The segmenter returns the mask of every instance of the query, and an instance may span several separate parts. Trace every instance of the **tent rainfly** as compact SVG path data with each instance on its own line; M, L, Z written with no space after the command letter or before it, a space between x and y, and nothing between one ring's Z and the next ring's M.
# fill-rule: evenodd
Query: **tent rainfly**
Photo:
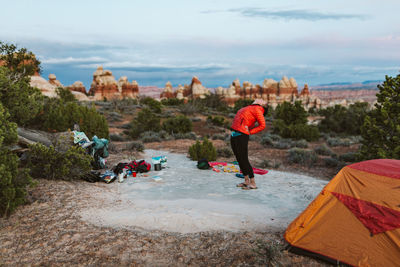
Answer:
M297 250L336 262L340 262L355 266L400 266L400 160L384 159L376 159L352 164L345 167L331 180L314 200L288 227L284 235L287 242Z

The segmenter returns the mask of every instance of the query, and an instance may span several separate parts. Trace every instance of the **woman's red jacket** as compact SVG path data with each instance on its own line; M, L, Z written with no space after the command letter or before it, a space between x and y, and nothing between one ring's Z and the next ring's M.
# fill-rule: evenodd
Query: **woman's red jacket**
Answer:
M264 113L264 108L259 105L249 105L239 110L233 120L231 128L233 130L247 135L251 135L259 132L265 129L266 125L263 113ZM258 126L255 128L255 122L258 122Z

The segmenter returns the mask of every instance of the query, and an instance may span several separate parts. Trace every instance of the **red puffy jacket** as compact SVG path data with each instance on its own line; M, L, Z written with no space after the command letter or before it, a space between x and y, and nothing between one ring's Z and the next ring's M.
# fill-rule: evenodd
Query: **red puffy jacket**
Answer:
M265 129L266 125L263 113L264 113L264 108L259 105L250 105L239 110L233 120L231 128L232 130L243 133L248 135L255 134ZM258 122L259 126L255 127L255 122Z

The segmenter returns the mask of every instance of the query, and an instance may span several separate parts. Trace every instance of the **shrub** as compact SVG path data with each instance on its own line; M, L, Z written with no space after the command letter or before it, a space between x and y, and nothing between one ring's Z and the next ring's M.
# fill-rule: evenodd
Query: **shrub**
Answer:
M166 132L171 133L186 133L191 131L192 129L192 121L188 118L185 116L179 115L179 116L172 118L170 118L163 122L162 127Z
M25 203L26 199L26 187L32 184L31 179L26 169L19 168L18 163L18 157L14 154L10 152L7 146L14 144L17 139L17 125L14 123L9 121L9 114L0 102L0 216L9 216L16 208L18 206Z
M364 102L358 102L353 104L352 104L347 108L340 105L336 105L333 107L329 107L325 109L320 110L319 112L324 118L321 122L319 126L321 131L338 133L342 134L353 135L359 135L361 132L361 126L363 125L364 119L368 112L368 103Z
M330 168L337 167L338 167L340 163L338 159L330 157L328 158L324 158L325 166L328 167L332 167Z
M149 108L154 112L157 113L161 113L162 109L162 104L158 101L150 97L144 97L139 100L140 104L144 104L145 105Z
M109 103L110 108L115 112L118 112L123 114L129 112L136 110L136 109L138 106L138 99L126 98L121 99L115 98L110 101L112 102L101 102L104 103ZM96 106L98 103L99 102L96 102ZM101 104L102 106L105 104Z
M189 102L179 107L180 112L184 114L185 115L192 115L192 114L200 112L202 109L201 104L197 102Z
M274 142L271 136L269 135L263 135L261 139L261 142L260 143L264 146L273 146Z
M208 122L216 126L224 127L222 126L224 126L226 122L224 117L220 116L208 116L207 121Z
M196 117L192 117L194 118L191 118L192 122L200 122L201 120L201 118Z
M123 116L117 112L111 112L107 114L107 116L110 122L111 121L122 121Z
M136 138L140 136L140 134L144 132L149 131L157 132L161 130L160 122L160 118L149 109L145 108L139 112L136 116L131 123L131 128L130 133L129 133L131 137Z
M134 141L127 143L125 146L124 150L128 150L132 151L132 150L140 152L143 152L145 148L143 142L137 141Z
M194 132L190 132L188 133L174 133L173 132L172 137L177 140L180 139L185 139L196 140L197 138L196 134Z
M283 133L282 137L292 138L297 140L300 139L305 139L308 141L314 141L319 139L319 132L318 127L305 124L292 124L290 125L289 125L287 134Z
M204 138L202 144L198 141L193 145L189 148L189 154L191 159L194 160L207 159L208 161L212 161L216 160L217 153L215 148L211 142L206 138Z
M304 164L310 167L311 166L317 161L317 156L315 152L311 150L307 150L298 148L293 148L288 151L288 158L289 162L294 163Z
M151 131L145 131L147 132L143 132L140 136L141 141L145 143L152 142L161 142L162 140L162 139L159 134L159 133Z
M320 145L314 148L314 151L319 155L331 156L335 154L334 153L326 144L321 144L323 145Z
M339 146L350 146L350 140L346 138L347 139L336 138L330 137L332 138L328 138L327 141L328 145L332 147Z
M302 139L301 140L293 141L292 144L293 146L301 148L307 148L308 146L308 142L306 140Z
M61 153L55 150L54 146L47 147L39 143L30 146L29 166L31 171L31 175L36 178L42 178L54 180L73 180L80 179L85 174L91 171L91 167L92 157L85 152L85 150L80 147L73 146L68 149L65 153Z
M56 92L60 99L64 102L73 102L77 101L77 100L70 90L66 88L61 87L57 87L59 88L56 88Z
M283 139L283 140L275 142L272 144L273 148L280 149L288 149L292 147L292 143L291 140L285 139Z
M27 50L26 48L22 48L18 49L17 45L0 42L0 60L4 66L14 72L24 76L31 76L35 74L35 72L41 73L41 63L35 56L32 52Z
M61 99L51 98L53 99L46 99L46 103L42 114L36 118L35 122L41 130L53 132L62 132L73 128L74 124L79 124L81 130L91 139L95 134L100 138L109 138L108 124L104 116L97 112L94 106L89 107L83 106L76 102L65 102Z
M212 135L211 139L214 140L225 140L229 137L225 134L215 134L213 135Z
M222 147L224 148L218 148L217 150L217 154L219 157L223 157L228 158L232 156L233 156L233 152L230 148L226 147Z
M161 104L167 106L177 106L182 105L184 104L184 100L182 99L173 98L169 98L167 99L163 99L161 100Z
M279 168L281 164L278 162L274 160L274 161L269 160L265 159L259 164L260 169L261 168L275 168L275 169Z
M307 123L307 114L306 110L302 106L300 101L297 101L293 104L292 104L288 102L284 102L281 104L279 104L275 110L275 119L282 120L285 125L299 124L303 124L302 125Z
M0 103L2 103L5 109L7 109L10 115L9 120L15 122L21 126L26 126L31 124L33 120L43 109L43 94L36 88L32 88L29 84L29 77L20 77L18 76L14 77L11 71L4 67L0 67Z
M113 141L118 141L116 142L124 141L124 137L122 135L118 134L111 134L110 136L110 140Z
M358 159L358 153L354 152L349 152L344 154L343 154L339 156L339 160L346 162L356 162Z

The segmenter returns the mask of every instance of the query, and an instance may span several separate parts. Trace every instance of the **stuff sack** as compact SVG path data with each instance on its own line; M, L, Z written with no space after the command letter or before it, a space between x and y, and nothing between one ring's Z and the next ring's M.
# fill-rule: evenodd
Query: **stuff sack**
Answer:
M150 171L151 167L151 164L148 163L144 160L142 160L137 163L138 165L137 169L135 170L140 173L141 173Z
M211 168L210 164L209 164L207 159L203 159L199 160L197 164L197 168L200 169L206 170Z

